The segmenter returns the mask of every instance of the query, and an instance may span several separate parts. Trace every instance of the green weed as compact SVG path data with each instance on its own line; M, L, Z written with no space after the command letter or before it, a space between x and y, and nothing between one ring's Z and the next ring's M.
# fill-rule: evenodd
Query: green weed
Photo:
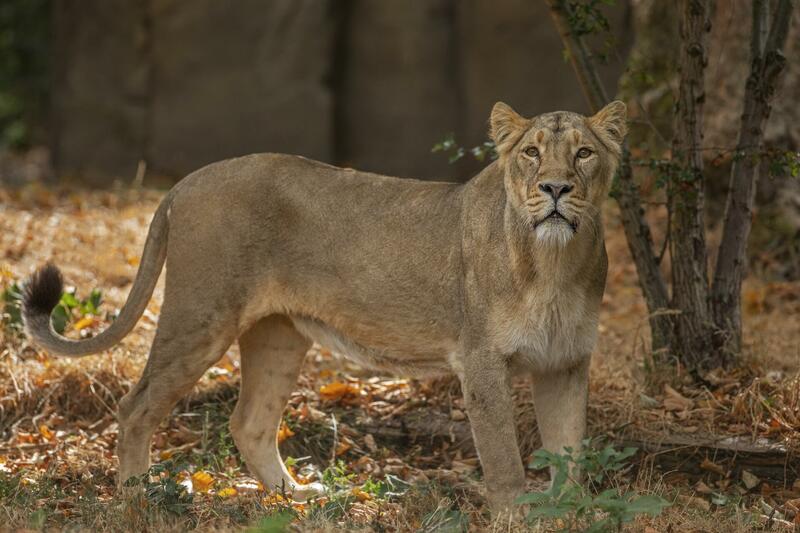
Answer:
M654 495L641 496L623 490L618 486L606 488L616 476L628 468L627 460L637 452L636 448L626 448L619 451L608 445L600 449L592 448L590 439L583 441L583 448L579 451L566 448L564 454L557 454L541 449L535 452L531 467L536 469L551 468L553 472L552 488L544 492L526 494L518 498L516 503L531 505L527 518L530 523L550 519L557 519L563 522L565 531L603 532L608 531L620 531L623 524L630 522L639 514L657 515L670 505L666 500ZM577 483L571 476L578 469L586 476L586 483Z

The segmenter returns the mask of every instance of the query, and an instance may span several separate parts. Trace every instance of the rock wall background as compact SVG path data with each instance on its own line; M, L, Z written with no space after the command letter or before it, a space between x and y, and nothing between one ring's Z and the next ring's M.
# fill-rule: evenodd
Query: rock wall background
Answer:
M218 0L53 0L54 64L51 118L51 149L57 172L96 185L132 180L140 160L147 163L148 177L167 176L174 180L209 162L253 152L281 151L378 172L408 177L466 179L480 165L469 160L450 166L445 156L430 153L431 147L452 130L460 144L471 146L486 140L486 121L493 102L501 99L528 115L556 109L587 111L544 2L525 0L245 0L224 3ZM620 1L608 14L620 49L625 53L632 37L629 3ZM603 72L608 88L614 88L623 68L619 61L612 60Z

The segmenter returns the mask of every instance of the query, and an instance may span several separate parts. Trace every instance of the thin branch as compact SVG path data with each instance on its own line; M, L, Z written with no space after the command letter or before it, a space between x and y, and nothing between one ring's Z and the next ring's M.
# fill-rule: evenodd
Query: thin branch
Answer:
M772 22L766 42L766 46L764 52L764 57L776 52L782 52L786 41L794 7L794 0L779 0Z
M569 5L563 0L546 0L555 26L560 35L589 107L593 113L599 111L609 100L608 96L593 62L592 56L582 38L574 34L568 23L572 15Z
M765 46L768 36L768 28L767 23L769 19L769 0L753 0L753 11L751 37L751 43L750 50L752 59L760 59L763 55Z
M660 141L668 148L671 144L654 123L648 109L645 105L641 97L638 93L633 93L633 97L643 116L643 120L631 121L635 123L638 122L643 123L648 126ZM614 47L614 52L615 56L620 63L625 64L618 50Z
M664 238L661 249L659 253L656 257L656 261L659 266L661 265L671 238L671 230L672 208L670 200L670 193L668 188L666 196L667 200L665 203L667 210L666 232Z

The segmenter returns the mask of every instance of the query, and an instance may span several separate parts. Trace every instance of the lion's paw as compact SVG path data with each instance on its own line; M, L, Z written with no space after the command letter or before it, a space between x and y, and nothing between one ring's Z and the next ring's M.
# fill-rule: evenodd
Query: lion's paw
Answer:
M292 491L292 500L299 502L304 502L317 497L321 496L325 494L325 488L321 483L317 482L310 483L301 485L299 484L293 486Z

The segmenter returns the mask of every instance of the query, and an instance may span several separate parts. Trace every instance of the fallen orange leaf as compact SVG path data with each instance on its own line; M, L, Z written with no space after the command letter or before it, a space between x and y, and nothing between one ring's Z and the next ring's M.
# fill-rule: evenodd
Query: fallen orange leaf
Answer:
M293 465L286 465L287 470L291 476L295 481L299 481L296 469Z
M206 492L210 489L214 482L213 478L208 472L204 471L198 471L193 473L191 477L192 486L195 492Z
M236 366L234 362L231 358L229 354L226 353L214 366L225 370L229 372L233 372L236 370Z
M94 325L95 321L94 317L86 316L79 320L73 325L73 328L76 332Z
M48 441L52 441L55 437L53 433L45 424L41 424L38 429L41 435L44 439Z
M337 381L320 387L320 395L323 400L336 401L341 399L349 395L357 395L361 392L358 387L350 384Z
M336 449L336 456L338 456L342 455L348 451L352 446L348 443L343 441L341 442L340 442Z
M266 505L276 505L281 503L285 501L282 495L276 492L272 492L264 497L262 501Z
M227 487L217 492L217 496L221 498L229 498L234 496L238 493L236 489L232 487Z
M288 438L294 436L295 434L288 426L285 422L282 421L278 432L277 437L278 443L281 443Z
M372 499L372 496L358 487L354 487L351 492L358 500L362 502L367 501Z

